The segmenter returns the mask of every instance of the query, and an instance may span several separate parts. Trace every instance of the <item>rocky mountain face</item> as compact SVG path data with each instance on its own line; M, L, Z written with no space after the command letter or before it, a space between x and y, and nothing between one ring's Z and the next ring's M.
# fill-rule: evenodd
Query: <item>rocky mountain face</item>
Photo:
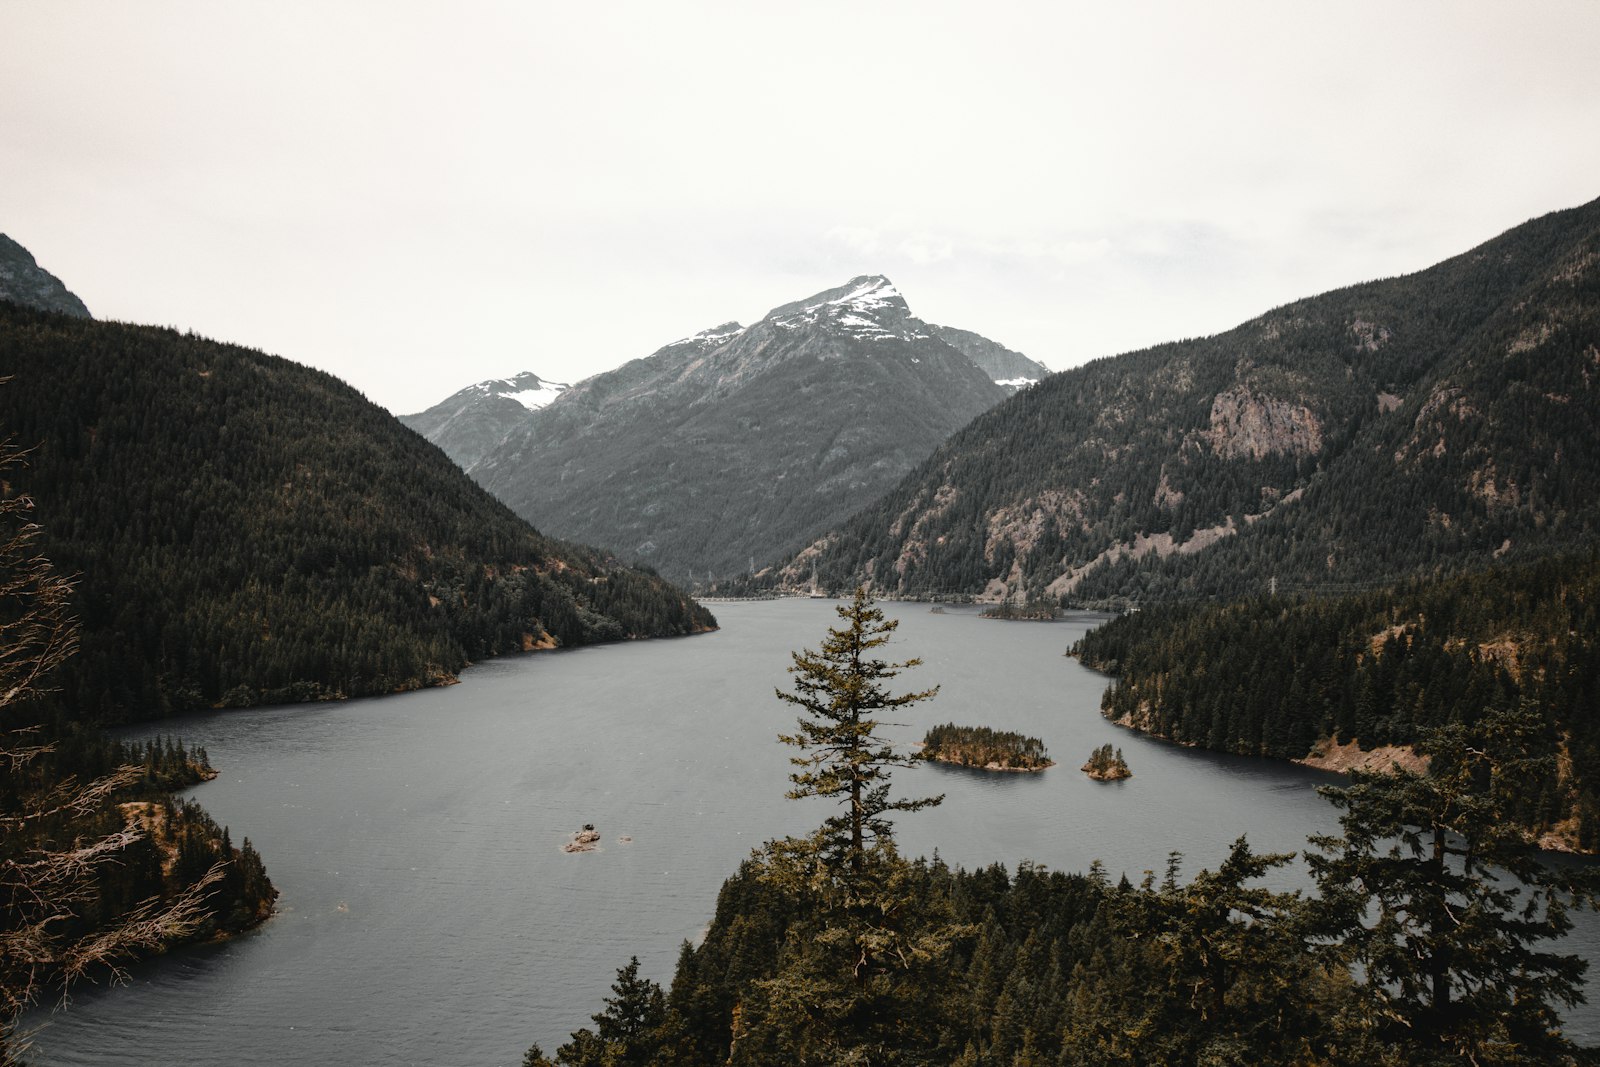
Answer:
M886 491L948 435L1005 397L1007 392L965 354L911 314L903 296L882 276L869 276L775 309L748 328L732 321L666 346L652 355L575 385L468 470L516 511L555 535L600 543L682 580L769 566Z
M86 318L91 317L87 307L55 276L38 265L31 252L6 235L0 232L0 300L7 300L28 307Z
M490 380L470 385L423 412L399 416L399 421L432 441L464 469L471 468L502 443L513 430L529 423L532 413L548 405L569 387L565 384L545 381L532 372L523 372L511 378Z
M929 330L937 337L964 353L1010 394L1035 383L1051 372L1045 365L979 334L946 326L930 325Z
M1600 523L1600 359L1600 206L1598 202L1531 221L1464 255L1417 274L1347 288L1281 307L1219 336L1158 346L1055 374L973 421L878 502L815 542L770 578L777 584L804 588L814 570L834 590L862 581L889 595L1068 598L1086 601L1311 589L1324 592L1592 543Z

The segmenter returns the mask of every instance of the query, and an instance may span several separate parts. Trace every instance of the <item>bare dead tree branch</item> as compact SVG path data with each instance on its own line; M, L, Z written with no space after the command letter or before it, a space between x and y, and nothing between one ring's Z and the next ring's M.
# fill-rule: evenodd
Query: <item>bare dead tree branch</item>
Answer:
M26 454L10 440L0 441L0 1067L16 1064L27 1042L16 1033L17 1018L54 988L64 1003L73 982L104 973L116 980L125 976L121 968L135 955L189 935L206 919L208 899L225 876L226 860L220 861L173 899L148 898L111 921L85 931L85 906L98 900L100 871L125 859L131 847L150 836L133 813L127 813L119 830L103 832L116 797L143 777L140 767L124 766L86 783L70 777L52 782L42 766L55 747L22 717L30 701L45 692L50 676L78 647L77 627L69 609L73 582L58 575L37 548L41 528L29 519L33 501L13 489L5 474L21 464Z

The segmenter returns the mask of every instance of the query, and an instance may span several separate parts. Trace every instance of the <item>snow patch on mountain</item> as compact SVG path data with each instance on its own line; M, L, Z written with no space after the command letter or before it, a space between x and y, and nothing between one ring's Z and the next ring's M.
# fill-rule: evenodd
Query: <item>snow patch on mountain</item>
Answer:
M514 400L530 410L539 410L555 400L569 387L564 383L542 382L537 388L502 394L508 398Z
M546 381L531 372L524 372L512 378L488 380L475 384L462 392L475 391L481 395L503 397L516 401L531 411L536 411L550 404L568 388L568 384Z

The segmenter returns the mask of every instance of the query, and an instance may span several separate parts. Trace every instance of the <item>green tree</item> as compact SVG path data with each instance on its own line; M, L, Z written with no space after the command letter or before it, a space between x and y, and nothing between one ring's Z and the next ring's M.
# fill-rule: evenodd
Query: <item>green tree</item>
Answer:
M899 858L891 839L881 837L864 853L860 870L833 871L816 861L815 838L773 842L758 860L757 873L791 901L787 934L768 975L749 984L735 1028L728 1062L736 1067L761 1067L773 1063L832 1067L839 1064L928 1065L948 1063L953 1057L939 1045L950 1011L948 970L952 947L975 933L975 927L958 923L947 898L927 892L927 867Z
M586 1028L572 1033L571 1041L557 1049L556 1062L564 1067L645 1067L656 1062L663 1043L662 1029L667 1020L667 1010L663 990L655 982L638 977L639 963L636 956L618 972L612 987L613 996L605 998L605 1010L591 1017L597 1028L592 1031ZM525 1055L525 1064L549 1064L536 1044Z
M903 708L936 696L938 688L893 695L882 683L921 663L916 657L897 664L874 656L874 651L888 643L899 622L885 618L864 589L858 586L850 603L836 609L845 626L830 629L819 651L805 650L792 654L793 693L776 690L779 699L804 709L796 734L779 736L782 742L805 750L806 755L790 759L800 770L789 776L794 785L787 795L793 799L817 796L836 799L845 811L826 819L817 841L829 866L847 866L855 875L863 872L869 841L887 840L892 833L888 812L913 811L940 803L942 796L911 800L890 798L889 776L893 768L913 765L919 758L915 753L900 753L876 731L884 724L874 715Z
M932 698L938 688L894 695L884 684L921 660L890 662L875 653L889 642L899 622L886 618L860 587L849 604L836 609L844 624L829 631L819 650L793 653L793 692L776 691L779 698L806 711L796 733L779 739L807 752L793 759L791 799L818 796L835 799L842 809L807 838L770 842L759 858L761 877L793 903L794 914L775 973L754 983L734 1036L731 1063L787 1062L801 1064L936 1063L939 970L953 943L969 931L956 925L946 903L916 898L918 874L895 850L889 813L937 805L943 798L897 799L890 795L891 770L917 763L918 756L899 752L877 732L884 723L876 716Z
M1321 979L1298 934L1303 908L1299 894L1274 891L1254 883L1293 859L1293 854L1255 854L1241 836L1216 871L1202 870L1188 885L1178 882L1180 856L1172 854L1162 883L1150 872L1139 887L1106 892L1103 911L1113 932L1125 940L1128 950L1115 973L1092 978L1079 1010L1069 1016L1065 1042L1073 1062L1144 1064L1298 1064L1317 1061L1315 1045L1324 1035L1314 1001Z
M1517 824L1507 817L1519 794L1555 773L1541 715L1527 707L1487 714L1474 725L1454 723L1428 733L1419 747L1432 759L1429 773L1353 774L1351 787L1322 790L1342 812L1342 835L1311 838L1320 853L1306 857L1321 889L1316 929L1329 942L1328 952L1357 965L1358 1029L1382 1046L1406 1050L1409 1063L1441 1060L1504 1064L1568 1062L1574 1048L1560 1034L1554 1004L1577 1004L1586 961L1539 947L1571 929L1570 906L1595 900L1594 874L1547 866Z

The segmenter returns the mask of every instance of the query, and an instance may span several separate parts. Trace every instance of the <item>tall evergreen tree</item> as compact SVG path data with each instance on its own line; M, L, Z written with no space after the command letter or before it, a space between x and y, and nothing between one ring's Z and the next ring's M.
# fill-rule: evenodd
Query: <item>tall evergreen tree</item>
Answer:
M1471 726L1456 722L1428 733L1421 747L1432 759L1429 773L1354 774L1351 787L1322 790L1341 810L1342 835L1311 838L1320 853L1306 857L1321 890L1317 923L1333 954L1357 964L1363 1028L1382 1046L1407 1049L1411 1062L1567 1063L1575 1050L1560 1033L1554 1006L1577 1004L1586 961L1539 947L1570 930L1569 906L1595 900L1595 874L1543 864L1525 834L1509 816L1519 792L1554 774L1553 761L1538 736L1547 727L1537 712L1526 708L1486 714Z
M657 983L639 977L639 962L635 955L626 966L618 970L612 989L614 995L605 999L605 1010L591 1017L597 1028L593 1031L586 1028L572 1034L572 1040L558 1049L556 1062L566 1067L646 1067L656 1062L663 1043L662 1027L667 1018L664 993ZM542 1054L536 1045L529 1050L525 1062L540 1067Z
M829 630L820 650L793 653L793 693L777 690L777 697L806 711L795 733L779 739L806 752L793 760L791 799L819 796L836 799L842 809L807 838L770 842L759 859L761 876L799 908L773 975L754 984L729 1058L733 1063L932 1063L937 969L963 930L953 925L948 909L913 898L911 868L895 851L889 814L937 805L943 798L897 799L890 796L891 770L918 762L918 755L898 752L878 731L883 724L877 715L933 698L937 688L894 695L884 683L922 661L890 662L874 652L890 641L899 621L887 619L860 587L849 603L836 609L844 624Z
M780 740L807 752L790 760L799 770L789 776L795 787L786 794L793 799L815 796L837 799L845 811L824 821L818 841L825 862L862 872L869 841L887 840L892 832L886 814L893 811L913 811L940 803L942 796L918 799L890 799L888 778L893 768L913 765L920 758L914 753L900 753L877 732L882 722L874 715L903 708L934 697L939 688L894 695L882 683L921 663L916 657L896 664L872 654L890 641L899 621L887 619L863 587L857 588L850 604L835 609L846 625L829 630L820 651L804 650L792 654L793 693L776 690L777 697L806 711L794 735L780 735Z

